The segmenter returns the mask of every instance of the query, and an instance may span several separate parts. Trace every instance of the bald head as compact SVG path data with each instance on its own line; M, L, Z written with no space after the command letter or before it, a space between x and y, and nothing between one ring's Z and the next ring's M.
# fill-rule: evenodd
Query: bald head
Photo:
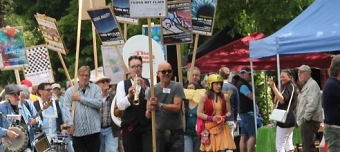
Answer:
M166 61L162 62L158 65L158 71L161 71L165 69L168 70L168 69L172 69L171 65Z
M172 72L173 72L172 69L171 65L167 62L163 62L159 64L158 67L157 75L160 79L161 83L169 83L171 82Z

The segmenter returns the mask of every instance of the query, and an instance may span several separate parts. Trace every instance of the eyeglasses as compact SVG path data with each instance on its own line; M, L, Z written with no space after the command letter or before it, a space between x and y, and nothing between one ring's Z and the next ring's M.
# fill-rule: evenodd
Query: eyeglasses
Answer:
M169 74L173 72L172 70L164 70L160 71L157 72L161 72L163 74L169 73Z
M102 81L98 81L98 83L109 83L109 81L107 80L100 80Z
M142 65L133 65L135 66L130 66L131 69L138 69L142 68Z
M50 89L44 89L44 91L49 91L47 92L52 91L51 87Z

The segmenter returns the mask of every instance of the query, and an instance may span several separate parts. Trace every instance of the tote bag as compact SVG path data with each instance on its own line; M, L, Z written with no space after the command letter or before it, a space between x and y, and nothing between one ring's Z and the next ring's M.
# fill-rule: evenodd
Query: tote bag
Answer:
M287 117L287 113L288 114L291 102L294 92L294 88L293 84L291 84L293 88L289 103L288 108L287 106L287 110L285 110L279 109L274 109L271 115L270 114L270 119L278 122L285 123ZM277 108L277 107L279 103L278 101L276 107ZM282 94L284 92L283 90Z

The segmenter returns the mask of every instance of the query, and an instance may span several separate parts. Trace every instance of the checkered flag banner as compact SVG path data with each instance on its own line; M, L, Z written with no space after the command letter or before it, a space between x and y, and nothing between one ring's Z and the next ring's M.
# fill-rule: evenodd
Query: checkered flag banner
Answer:
M49 55L48 50L46 45L39 45L41 46L36 46L28 48L27 48L26 52L28 60L29 66L28 68L24 68L24 72L25 78L26 79L31 81L33 85L39 85L40 83L47 82L51 83L54 82L54 79Z

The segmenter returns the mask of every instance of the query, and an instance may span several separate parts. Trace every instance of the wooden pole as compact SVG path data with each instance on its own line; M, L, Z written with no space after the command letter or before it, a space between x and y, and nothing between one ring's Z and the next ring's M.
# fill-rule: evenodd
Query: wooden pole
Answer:
M124 37L126 43L127 40L127 23L124 23ZM128 70L127 65L123 64L125 65L124 68L124 78L127 79L126 72L127 74ZM123 62L124 64L124 61L121 57L121 59Z
M79 58L80 44L81 28L81 22L82 12L83 0L79 0L79 4L78 21L77 37L76 48L76 56L75 69L74 84L73 82L74 86L73 93L76 93L77 88L77 84L78 68ZM75 102L72 102L72 121L74 121L75 108L76 104Z
M116 50L119 57L122 65L124 69L124 71L128 71L127 70L127 66L125 65L123 57L118 47L117 46L116 44L115 46ZM127 74L125 72L123 73ZM124 75L124 77L125 77L125 76Z
M60 52L57 52L63 67L68 80L71 86L73 86L73 83L71 79L67 68L65 64L62 56Z
M149 56L150 74L150 82L154 82L153 71L153 62L152 45L151 27L151 18L149 18L147 19L148 23L148 34L149 52ZM151 114L152 120L152 142L153 152L156 152L156 125L155 114L155 110L153 109ZM154 97L154 83L151 83L150 86L150 96L153 97Z
M18 69L14 69L16 79L17 85L20 85L21 84L20 80L21 82L19 73Z
M192 73L194 69L195 59L196 59L197 47L199 38L199 34L196 34L195 39L194 45L194 49L192 59L191 65L189 79L188 77L189 82L192 82Z
M94 56L95 72L96 79L98 76L98 62L97 51L96 36L95 26L94 25L92 21L92 32L93 42ZM90 3L91 8L95 7L94 6L93 0L91 0Z
M182 67L181 69L182 65L181 56L181 51L180 44L177 44L176 47L177 54L178 68L178 79L181 84L183 84L183 80L182 75L183 77L182 71Z

